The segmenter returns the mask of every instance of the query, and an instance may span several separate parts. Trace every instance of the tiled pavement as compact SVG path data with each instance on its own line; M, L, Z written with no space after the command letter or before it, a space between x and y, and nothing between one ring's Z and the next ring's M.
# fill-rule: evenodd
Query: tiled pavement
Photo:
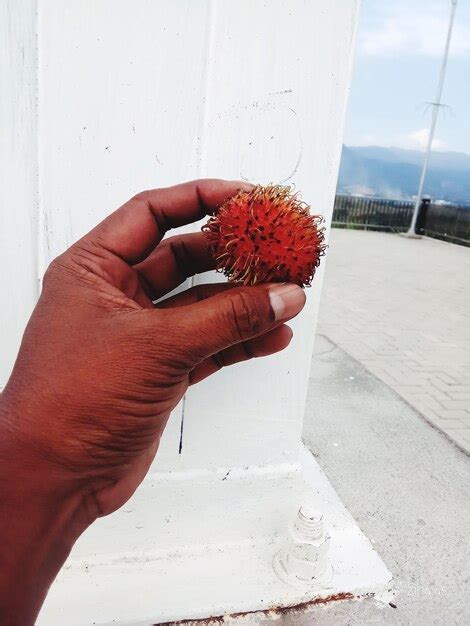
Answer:
M334 229L331 234L317 332L327 336L398 393L427 419L465 450L470 453L470 248L429 239L411 240L394 234ZM376 411L380 419L380 405Z

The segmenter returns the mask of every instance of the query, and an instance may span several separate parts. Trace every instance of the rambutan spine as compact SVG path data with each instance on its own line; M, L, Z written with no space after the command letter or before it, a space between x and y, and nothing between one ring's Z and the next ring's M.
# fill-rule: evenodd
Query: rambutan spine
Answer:
M309 206L301 200L298 193L293 193L291 187L275 185L256 186L252 191L241 191L221 205L215 214L202 228L207 237L210 249L216 262L217 270L223 272L231 281L247 285L254 285L261 282L294 282L302 286L309 286L326 248L324 237L323 218L319 215L311 215Z

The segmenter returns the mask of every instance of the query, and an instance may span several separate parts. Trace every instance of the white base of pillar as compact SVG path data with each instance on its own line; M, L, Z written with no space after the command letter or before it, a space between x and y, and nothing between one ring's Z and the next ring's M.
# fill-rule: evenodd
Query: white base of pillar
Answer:
M139 625L258 611L313 602L322 598L336 599L358 597L373 594L389 602L392 576L344 506L311 454L304 447L301 454L302 490L291 489L295 496L280 516L287 533L287 524L295 513L297 497L314 500L321 510L326 528L331 539L329 551L331 574L320 586L302 589L282 581L274 571L273 563L283 541L283 533L275 532L270 537L265 534L271 521L265 517L266 507L272 516L273 495L279 487L278 506L282 507L287 480L292 480L292 474L267 476L260 473L254 487L247 487L251 480L241 475L232 480L232 488L257 494L258 528L249 535L234 528L238 510L244 506L244 500L232 499L233 513L223 511L227 531L226 542L208 542L197 546L189 544L164 548L158 545L160 534L157 527L153 550L148 540L148 518L142 520L142 509L132 523L133 532L129 532L129 519L136 515L131 506L109 518L111 523L102 520L84 536L77 546L53 587L38 620L38 626L106 624ZM201 499L201 489L212 489L217 502L216 486L213 477L203 475L198 484L180 479L165 485L180 499L190 498L193 507L200 502L202 518L206 503ZM159 502L148 498L145 484L140 492L150 516L158 510ZM133 522L141 518L147 538L144 542ZM173 521L179 527L191 526L193 517ZM221 489L231 491L230 483L219 476L217 482ZM165 502L170 520L167 527L172 528L171 511ZM256 522L249 511L243 517Z

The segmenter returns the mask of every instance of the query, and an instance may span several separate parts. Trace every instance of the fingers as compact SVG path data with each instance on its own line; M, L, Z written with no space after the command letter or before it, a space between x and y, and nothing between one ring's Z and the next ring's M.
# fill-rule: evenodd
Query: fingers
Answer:
M128 263L133 264L140 262L149 254L169 229L193 222L212 212L229 197L237 193L239 189L252 189L252 185L238 181L229 181L214 179L205 179L185 183L171 187L147 191L138 194L102 222L83 238L80 243L92 248L101 248L118 256Z
M298 314L305 304L305 292L295 284L265 284L255 287L240 287L227 290L203 301L172 309L172 326L175 333L185 344L184 349L190 363L198 364L206 358L222 351L229 347L265 334L276 326Z
M160 298L174 289L188 278L196 274L214 269L215 263L209 251L206 237L202 232L175 236L163 240L145 260L132 267L138 274L148 296L153 300Z
M234 345L211 356L195 367L191 373L189 378L190 384L194 384L200 381L214 373L223 367L227 366L253 358L271 355L284 349L288 346L292 338L292 331L287 325L281 325L266 334L254 339Z

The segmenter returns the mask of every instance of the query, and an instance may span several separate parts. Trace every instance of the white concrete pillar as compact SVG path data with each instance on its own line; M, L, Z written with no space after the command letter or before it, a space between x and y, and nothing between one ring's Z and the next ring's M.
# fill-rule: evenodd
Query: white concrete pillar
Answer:
M30 137L33 154L16 149L17 173L23 164L32 173L25 188L16 235L29 255L24 274L25 294L13 294L13 310L29 311L36 295L35 281L49 261L99 221L137 191L203 176L294 184L314 211L331 218L341 148L343 121L350 75L358 0L273 0L178 0L41 0L18 3L8 0L5 9L18 28L13 41L1 40L0 51L12 48L16 72L25 71L30 82L14 87L12 98L22 97L27 103L23 120L14 117L11 104L5 115L12 137ZM277 356L235 366L192 388L171 418L154 465L138 492L121 511L96 523L79 542L47 601L38 623L144 623L256 610L309 600L320 595L381 589L388 574L307 452L301 450L301 432L322 276L321 268L308 295L306 310L292 324L296 335L289 349ZM329 564L337 569L327 586L293 585L277 576L273 562L301 505L313 504L331 536ZM16 330L8 352L12 358L19 334ZM25 70L20 51L25 41L28 65ZM11 314L6 314L1 323L12 329ZM359 566L354 551L366 555ZM221 280L211 274L196 280ZM180 445L182 419L184 424L181 454Z

